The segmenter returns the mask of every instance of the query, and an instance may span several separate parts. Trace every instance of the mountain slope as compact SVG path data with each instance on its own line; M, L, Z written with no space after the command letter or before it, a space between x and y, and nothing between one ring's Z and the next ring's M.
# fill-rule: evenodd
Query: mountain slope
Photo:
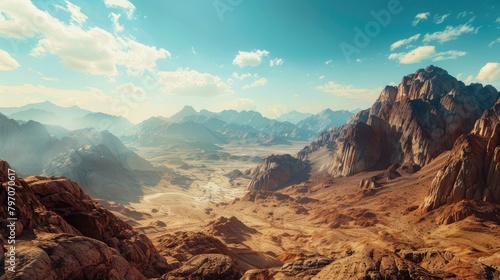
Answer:
M289 122L294 124L298 124L301 121L309 117L313 116L313 114L308 113L304 113L296 111L297 110L293 110L289 112L282 115L275 119L282 122L288 121L286 122Z
M423 166L444 151L452 148L454 142L461 134L469 132L483 112L494 104L498 98L499 94L496 89L491 86L483 86L479 84L465 85L451 76L444 70L433 66L429 66L403 78L398 88L388 86L384 89L375 103L370 109L366 123L362 120L351 120L352 124L345 126L340 133L342 136L325 145L335 148L329 161L327 169L330 174L336 176L347 176L371 169L381 169L398 162L410 162ZM301 152L303 158L307 158L307 152Z
M343 110L335 111L330 110L332 109L327 109L315 115L313 115L297 123L298 127L305 130L310 130L319 133L323 132L333 126L340 126L345 124L353 114L351 112Z

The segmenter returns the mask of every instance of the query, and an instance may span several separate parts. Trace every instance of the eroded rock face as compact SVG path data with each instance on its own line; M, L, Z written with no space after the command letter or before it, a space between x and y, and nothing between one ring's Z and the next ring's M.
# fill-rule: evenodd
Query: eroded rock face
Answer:
M161 280L174 280L193 279L216 280L236 280L241 278L235 267L232 259L226 255L218 254L201 254L193 257L189 261L179 268L170 272L162 277Z
M452 148L455 141L459 136L472 130L475 122L485 110L489 108L497 101L499 94L495 88L478 84L465 85L451 76L444 70L433 66L429 66L403 78L398 87L386 87L369 111L366 124L361 121L352 123L345 126L339 131L327 135L337 137L329 140L326 134L320 136L323 140L315 142L310 146L299 152L300 158L306 160L311 152L318 150L318 146L327 146L333 152L327 170L332 176L349 176L363 171L386 168L392 164L400 162L406 162L424 166L444 151Z
M455 144L448 160L433 181L428 194L420 207L425 213L445 205L450 205L465 200L472 200L481 201L498 204L500 203L500 117L500 102L485 112L482 117L478 120L472 133L459 137ZM442 221L456 220L467 217L466 212L462 211L459 216L447 218L443 216Z
M108 279L145 279L145 277L159 277L166 272L167 265L166 261L156 250L152 243L145 235L139 234L126 223L117 218L99 204L91 200L75 182L59 177L32 176L25 179L16 178L16 214L18 218L16 225L16 236L27 240L20 240L19 248L27 248L18 252L19 261L18 266L24 268L14 275L15 279ZM0 160L0 178L2 185L0 192L0 199L6 202L7 190L7 174L10 167L8 163ZM0 211L0 217L3 225L0 231L6 238L5 226L7 215L6 205L2 204ZM40 255L40 261L33 261L32 254ZM62 275L70 275L65 278L58 278Z
M308 164L299 159L295 158L288 154L284 155L272 155L266 158L263 162L250 171L250 176L252 179L248 186L248 190L252 191L265 190L269 190L273 191L282 188L302 179L307 178L310 169Z
M336 260L324 268L313 278L318 280L327 279L331 280L336 279L421 279L443 279L434 275L420 266L400 257L397 254L381 250L364 250L366 251L354 252L352 255Z
M29 244L22 244L18 246L19 266L17 266L15 275L12 279L26 280L87 279L114 279L143 280L147 279L121 255L115 250L103 243L91 238L66 234L45 234L37 235L37 239Z

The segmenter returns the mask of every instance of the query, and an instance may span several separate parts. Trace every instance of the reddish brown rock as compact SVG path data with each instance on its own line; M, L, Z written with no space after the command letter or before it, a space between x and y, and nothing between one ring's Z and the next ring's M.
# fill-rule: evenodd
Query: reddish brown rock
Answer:
M312 145L299 152L300 158L304 160L309 159L309 155L323 147L327 147L332 154L327 169L332 176L349 176L363 171L384 169L395 163L405 162L424 166L444 151L451 149L455 141L459 136L472 130L475 122L485 110L491 107L499 97L499 93L491 86L483 86L479 84L465 85L451 76L444 70L433 66L429 66L403 78L397 89L389 86L385 88L369 111L366 124L361 121L354 121L335 131L320 136L321 140L314 141Z
M30 177L25 180L16 178L15 183L16 215L18 219L16 223L16 237L21 238L26 237L29 241L20 241L19 247L39 247L43 251L39 251L42 261L32 263L29 255L35 251L26 250L19 252L19 266L24 268L18 272L24 274L15 279L56 279L52 275L71 275L60 279L115 279L142 279L146 277L159 277L166 272L167 264L165 260L156 250L152 243L145 235L139 234L129 225L117 218L98 203L91 200L76 183L61 177L48 177L39 176ZM7 181L8 163L0 160L0 179L2 183L0 190L0 199L5 202L8 189ZM0 231L4 237L7 236L5 223L8 216L6 205L2 204L0 208L0 216L2 227ZM71 264L65 265L64 261L70 261L74 258ZM85 257L94 252L95 257ZM55 236L46 233L65 234ZM79 253L80 251L82 256L72 256ZM65 260L59 256L67 255ZM30 278L39 274L38 278ZM125 270L126 276L122 274ZM81 241L80 245L76 240Z
M241 278L235 267L232 259L226 255L218 254L201 254L193 257L181 267L172 271L160 278L162 280L182 280L186 279L201 280L236 280Z
M476 123L474 131L470 134L462 136L457 140L454 146L449 158L443 167L433 180L431 187L424 201L420 207L423 212L428 212L445 205L450 205L464 200L468 201L472 200L490 203L500 204L500 120L498 117L500 110L499 102L494 106L485 112L481 118ZM478 211L448 211L451 217L441 217L439 221L447 223L456 221L464 218L477 212Z
M263 162L250 171L250 176L252 179L247 187L249 191L267 190L274 191L299 181L307 178L310 169L308 164L299 159L295 158L287 154L285 155L272 155L266 158Z

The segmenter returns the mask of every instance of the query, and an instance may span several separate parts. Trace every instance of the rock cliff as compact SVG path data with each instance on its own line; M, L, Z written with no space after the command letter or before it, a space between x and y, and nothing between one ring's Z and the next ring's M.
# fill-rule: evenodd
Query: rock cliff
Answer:
M399 162L415 163L421 166L425 165L444 151L451 149L455 141L459 136L472 130L475 122L485 110L491 107L497 101L499 94L496 89L488 85L472 84L468 86L449 75L445 70L433 66L429 66L404 77L398 87L387 86L369 111L366 122L359 116L337 131L331 129L329 134L322 134L319 139L299 153L299 158L307 160L312 152L322 146L328 146L331 152L331 157L327 167L328 172L334 176L349 176L364 171L374 169L382 169Z
M287 186L297 181L307 178L309 170L309 165L301 160L293 157L288 154L283 155L272 155L264 159L263 162L251 170L250 174L251 180L248 186L248 190L252 191L265 190L274 191Z
M491 203L500 204L500 100L493 107L486 111L476 123L472 132L458 138L450 154L449 158L443 167L433 180L430 190L420 207L425 213L443 206L450 205L464 200L468 201L471 200L482 201L486 203ZM455 220L464 218L468 215L455 215ZM445 217L444 220L451 221Z
M91 200L75 182L59 177L32 176L25 179L16 178L15 196L16 200L16 235L17 241L16 246L18 262L16 272L10 279L143 279L162 276L166 272L167 263L146 236L135 231L131 226L117 218L98 203ZM2 185L0 192L0 199L6 202L7 190L7 170L11 167L6 161L0 161L0 178ZM0 209L0 218L3 225L1 230L2 236L6 237L7 210L4 203Z

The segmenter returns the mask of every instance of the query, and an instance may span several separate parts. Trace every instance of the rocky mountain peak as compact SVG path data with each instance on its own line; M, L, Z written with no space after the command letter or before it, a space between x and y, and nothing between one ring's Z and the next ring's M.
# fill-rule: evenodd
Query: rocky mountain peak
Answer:
M418 69L415 73L405 76L401 81L398 88L398 93L395 101L400 101L407 98L411 100L419 99L426 100L430 100L443 97L454 89L461 89L465 87L463 83L458 81L457 79L448 74L446 70L431 65L423 69Z

